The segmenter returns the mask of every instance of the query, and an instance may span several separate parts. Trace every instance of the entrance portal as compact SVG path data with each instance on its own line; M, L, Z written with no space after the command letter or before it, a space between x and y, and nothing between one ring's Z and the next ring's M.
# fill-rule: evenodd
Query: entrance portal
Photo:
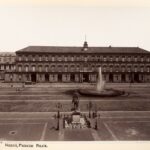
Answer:
M122 74L121 76L122 82L125 82L126 80L125 74Z
M111 72L109 75L109 82L113 82L113 74Z
M36 74L34 73L35 74L31 74L31 80L32 82L36 82Z
M45 82L49 82L49 74L45 74Z
M134 75L134 82L139 82L139 75L140 74L136 73Z
M83 82L89 82L89 74L88 73L84 73L83 76Z
M74 82L75 80L75 75L73 74L72 73L70 78L71 82Z
M62 74L58 74L58 82L62 82Z

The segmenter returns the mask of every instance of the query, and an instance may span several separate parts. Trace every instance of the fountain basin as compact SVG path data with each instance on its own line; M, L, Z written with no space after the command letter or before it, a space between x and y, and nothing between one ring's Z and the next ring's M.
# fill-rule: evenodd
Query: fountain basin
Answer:
M126 93L124 91L112 89L105 89L101 91L96 90L92 89L78 89L79 94L81 95L90 96L105 97L112 97L124 95Z

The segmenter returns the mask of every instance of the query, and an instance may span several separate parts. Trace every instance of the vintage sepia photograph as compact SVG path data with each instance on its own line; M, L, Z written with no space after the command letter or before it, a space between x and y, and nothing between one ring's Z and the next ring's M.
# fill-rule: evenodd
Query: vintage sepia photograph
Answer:
M78 141L83 142L94 141L98 142L117 141L150 141L150 37L150 2L148 1L119 1L116 0L112 1L89 1L69 1L65 0L61 1L28 1L19 1L4 1L0 2L0 141L25 141L30 142L39 141L35 148L47 147L47 145L40 145L40 141L48 142L52 141L71 142ZM12 146L9 142L4 145L9 148L20 147L32 147L32 145L18 144Z

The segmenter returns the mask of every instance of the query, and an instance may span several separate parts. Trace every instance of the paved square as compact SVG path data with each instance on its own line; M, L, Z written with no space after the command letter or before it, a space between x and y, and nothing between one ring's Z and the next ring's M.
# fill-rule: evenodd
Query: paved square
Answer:
M40 139L41 138L41 134L44 126L44 124L40 123L22 123L24 124L20 123L0 123L0 139L3 140L9 140L18 141L16 140L20 141L24 140L26 141L35 140L35 141Z
M118 121L112 121L110 122L105 122L104 124L107 129L110 133L114 139L115 140L130 140L128 141L133 140L150 140L150 121L120 121L122 122Z

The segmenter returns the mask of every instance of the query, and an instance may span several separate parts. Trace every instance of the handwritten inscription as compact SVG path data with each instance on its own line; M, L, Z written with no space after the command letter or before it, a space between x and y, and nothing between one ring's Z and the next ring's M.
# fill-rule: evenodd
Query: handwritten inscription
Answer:
M5 143L4 145L5 147L9 147L13 148L11 147L22 148L47 148L49 147L45 144L35 143L37 144L31 144L17 143Z

